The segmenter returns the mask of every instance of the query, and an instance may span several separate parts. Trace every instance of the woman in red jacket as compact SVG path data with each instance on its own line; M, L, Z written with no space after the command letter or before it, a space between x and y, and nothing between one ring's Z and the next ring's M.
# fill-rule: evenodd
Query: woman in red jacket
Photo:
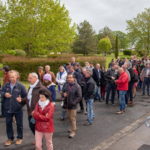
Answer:
M40 95L40 99L33 112L34 113L32 113L35 120L36 127L35 128L35 134L36 150L42 150L42 141L43 137L45 137L47 150L53 150L53 145L52 138L54 130L53 113L54 115L54 104L50 102L49 98L49 94L47 90L46 89L42 89L39 93Z
M118 80L115 81L115 82L117 85L117 89L119 92L119 96L120 110L121 111L117 112L117 114L121 114L125 112L125 97L126 93L128 90L128 84L129 80L128 75L124 70L123 68L119 68L119 70L118 70L120 75Z

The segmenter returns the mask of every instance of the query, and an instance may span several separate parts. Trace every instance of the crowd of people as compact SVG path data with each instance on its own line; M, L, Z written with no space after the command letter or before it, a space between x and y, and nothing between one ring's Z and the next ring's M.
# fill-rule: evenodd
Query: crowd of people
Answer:
M61 108L60 120L63 121L68 117L70 121L70 127L68 131L69 135L68 137L72 138L76 135L77 127L76 119L77 113L82 113L87 115L87 120L84 124L85 126L89 126L93 124L95 119L94 102L97 101L106 103L106 105L112 104L119 103L119 111L116 112L116 114L122 114L126 112L126 106L134 106L134 99L136 95L136 89L142 89L142 95L146 95L150 96L150 58L145 58L139 59L135 56L132 56L131 59L122 59L112 60L109 65L108 69L106 69L99 64L98 63L94 65L87 62L82 67L76 60L73 56L70 63L60 66L56 75L52 72L49 65L44 66L39 66L37 72L29 73L28 78L28 82L31 84L27 92L26 87L19 81L20 75L16 70L10 70L9 66L4 66L4 77L2 89L1 93L2 103L2 117L5 117L6 121L6 131L8 140L3 144L8 147L14 143L18 145L22 144L23 138L23 111L22 109L24 105L27 105L28 117L29 122L29 126L32 132L35 137L35 144L36 150L42 150L42 142L43 136L46 140L46 144L47 150L53 150L53 144L52 139L54 131L54 111L55 111L57 95L60 95L61 104ZM15 136L14 138L13 123L14 119L16 121L17 129L17 138L14 142Z

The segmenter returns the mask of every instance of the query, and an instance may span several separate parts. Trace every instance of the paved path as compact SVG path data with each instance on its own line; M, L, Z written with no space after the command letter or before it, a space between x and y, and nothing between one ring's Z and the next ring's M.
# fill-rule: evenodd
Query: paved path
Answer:
M146 114L150 112L150 97L145 96L145 97L139 96L142 94L138 93L137 92L136 102L134 107L128 107L126 113L122 115L116 115L115 113L118 109L118 105L116 104L115 106L109 105L105 105L105 103L104 102L100 103L99 102L95 102L95 108L96 116L95 121L93 125L88 127L83 126L84 121L85 123L86 117L84 114L80 114L77 116L78 130L77 136L73 139L68 139L68 135L67 131L68 127L68 122L67 120L62 122L59 120L60 112L60 105L59 101L56 105L55 120L55 129L56 131L54 135L54 149L57 150L93 150L99 147L103 143L108 144L107 148L111 148L111 146L115 143L111 143L111 145L110 146L107 142L108 139L112 138L113 135L117 135L119 132L132 124L141 118L146 117L145 113ZM26 110L24 107L24 141L22 145L21 146L17 146L13 145L13 146L7 148L3 147L3 143L6 139L5 132L5 123L4 119L0 119L0 150L34 150L34 146L31 144L34 139L34 138L29 129L28 124L26 112ZM113 140L116 142L122 138L124 137L115 137L117 138ZM108 149L111 150L121 150L119 149ZM129 132L126 128L125 133ZM137 126L141 125L141 121ZM129 150L133 150L135 149L131 149Z

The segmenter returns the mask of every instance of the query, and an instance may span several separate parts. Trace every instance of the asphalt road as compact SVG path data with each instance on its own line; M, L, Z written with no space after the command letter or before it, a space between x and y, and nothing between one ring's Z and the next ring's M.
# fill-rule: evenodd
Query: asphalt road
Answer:
M93 125L87 127L83 126L83 125L86 120L86 115L82 114L78 114L77 118L78 130L76 137L72 139L68 139L68 135L67 131L69 127L68 126L68 120L64 121L63 122L59 120L61 109L60 104L58 101L56 105L55 118L55 131L53 139L54 146L54 150L91 150L97 146L102 142L111 136L132 123L145 114L149 112L150 112L150 97L144 96L146 97L142 97L140 92L138 92L136 97L135 99L135 103L134 107L128 107L126 113L122 115L116 115L115 112L119 110L118 109L117 98L116 100L116 104L115 106L109 105L107 105L103 102L95 102L95 111L96 117ZM10 147L5 147L4 148L3 143L7 138L6 139L5 128L5 121L4 119L0 119L0 150L34 150L34 146L32 144L34 137L30 131L28 126L28 122L27 117L26 108L24 108L24 140L22 145L20 146L13 145ZM16 126L14 123L14 128L15 130Z

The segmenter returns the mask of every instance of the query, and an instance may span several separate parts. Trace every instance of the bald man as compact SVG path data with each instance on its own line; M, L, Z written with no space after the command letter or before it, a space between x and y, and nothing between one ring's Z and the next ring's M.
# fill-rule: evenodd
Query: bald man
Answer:
M129 79L128 75L124 70L123 68L119 68L118 70L119 74L119 79L114 82L117 84L117 89L119 92L119 99L120 107L120 111L117 112L117 114L123 114L125 111L125 105L126 107L125 100L125 96L128 90L128 83Z

